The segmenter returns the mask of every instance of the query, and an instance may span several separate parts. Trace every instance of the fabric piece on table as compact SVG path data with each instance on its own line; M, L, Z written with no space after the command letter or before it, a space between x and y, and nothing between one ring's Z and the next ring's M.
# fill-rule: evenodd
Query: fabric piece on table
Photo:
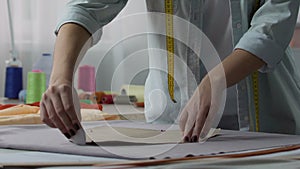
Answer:
M118 141L131 143L135 143L158 144L164 144L171 143L175 144L178 143L182 143L182 132L179 130L174 130L170 129L166 130L142 129L132 128L121 127L102 126L100 126L102 127L97 127L86 129L86 133L90 139L96 143L110 142L118 140ZM210 138L216 136L219 132L220 134L220 129L211 129L206 138ZM201 139L200 142L202 141Z
M31 114L37 114L39 110L39 107L35 106L31 106L22 104L20 105L18 105L11 107L1 110L0 111L0 116L7 116L14 115Z
M42 124L40 117L39 111L39 107L21 104L22 105L18 105L7 108L0 110L0 125L8 125L27 124ZM99 105L82 105L80 106L85 108L81 110L82 121L88 121L109 120L120 120L120 118L118 115L114 115L107 113L103 112L99 109Z
M0 110L2 110L18 105L16 104L2 104L4 105L0 104Z
M81 109L81 115L82 121L90 121L107 120L120 120L120 116L118 115L111 114L104 112L101 111L96 109Z
M41 117L40 119L40 114L24 114L22 115L18 115L4 116L0 116L0 125L9 125L26 124L42 124Z
M74 144L68 141L57 129L53 129L43 125L21 125L17 126L0 126L0 147L5 148L31 150L69 154L105 157L132 159L145 159L154 158L158 159L169 158L179 158L189 156L214 155L233 153L239 153L250 150L254 151L256 150L300 144L300 136L261 133L234 131L222 130L219 136L214 137L203 143L168 144L156 144L134 143L123 142L118 140L101 143L99 146L90 145L80 146ZM141 122L115 121L105 122L107 121L100 121L96 122L83 123L85 128L90 128L100 126L110 125L116 127L123 127L148 129L165 130L171 127L167 125L148 124ZM178 126L174 125L172 129L178 129Z
M12 107L19 105L25 105L23 104L0 104L0 110L2 110ZM30 106L34 106L39 107L40 102L39 104L39 102L34 102L36 103L26 104L26 105Z
M36 103L26 104L0 104L0 110L2 110L16 106L34 106L38 107L40 106L40 102L34 102ZM81 108L84 109L98 109L102 111L103 110L103 106L100 104L89 104L81 102L80 105Z
M103 111L101 110L103 110L103 106L100 104L89 104L81 102L80 105L81 109L95 109Z

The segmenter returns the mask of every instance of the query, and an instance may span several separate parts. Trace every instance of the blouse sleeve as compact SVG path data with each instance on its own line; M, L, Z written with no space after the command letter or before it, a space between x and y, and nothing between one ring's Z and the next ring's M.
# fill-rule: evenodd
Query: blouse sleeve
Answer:
M127 0L73 0L68 2L66 6L62 16L59 21L56 27L55 32L57 34L61 26L66 23L75 23L80 25L84 27L92 36L93 40L93 44L96 44L100 40L102 33L102 27L107 24L114 19L127 3Z
M252 20L250 29L246 32L237 44L235 48L243 49L255 55L263 60L267 64L259 70L262 72L267 72L273 70L276 66L281 60L288 46L293 35L295 25L297 21L297 16L299 8L299 0L267 0L254 15Z

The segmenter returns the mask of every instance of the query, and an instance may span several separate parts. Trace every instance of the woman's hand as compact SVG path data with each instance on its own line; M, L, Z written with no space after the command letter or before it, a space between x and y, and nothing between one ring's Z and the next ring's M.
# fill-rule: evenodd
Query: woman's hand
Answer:
M195 91L193 95L186 105L182 112L181 112L179 125L183 133L183 142L199 142L199 136L201 140L205 139L211 128L216 128L219 122L223 112L222 109L220 110L224 104L225 99L223 91L225 91L225 81L222 81L218 78L212 78L210 79L208 75L203 78L200 84Z
M220 120L223 113L223 108L225 107L226 91L225 89L237 83L253 72L265 65L266 63L262 60L256 56L249 52L242 49L237 49L225 59L205 76L189 101L183 110L180 115L180 121L179 125L183 133L183 141L188 142L198 142L199 138L204 141L205 141L207 135L211 128L216 128Z
M41 118L44 123L51 127L58 128L68 139L75 135L77 130L81 129L80 119L77 118L80 117L80 106L78 96L72 84L73 80L73 76L77 66L81 60L85 53L91 45L91 40L89 32L84 28L74 23L67 23L62 26L59 31L57 37L55 45L54 55L53 66L51 74L50 83L49 87L43 95L40 105L41 109Z
M49 87L43 95L40 105L41 111L41 118L43 122L49 126L54 128L58 128L68 139L75 135L77 131L81 128L80 121L77 116L80 112L80 107L78 97L75 90L74 91L71 82L61 82L63 83L58 83L50 85Z

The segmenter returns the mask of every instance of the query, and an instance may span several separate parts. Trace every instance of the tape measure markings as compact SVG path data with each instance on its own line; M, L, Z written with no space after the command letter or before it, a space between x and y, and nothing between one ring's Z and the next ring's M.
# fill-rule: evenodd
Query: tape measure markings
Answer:
M170 97L174 103L175 102L174 89L174 39L173 20L173 0L165 0L165 5L166 23L166 43L167 55L168 73L168 89Z
M254 106L255 110L255 130L258 131L259 131L260 128L259 123L259 94L258 73L256 70L252 75L253 91Z
M260 123L259 118L260 114L259 109L259 83L258 78L259 74L258 71L255 71L252 75L252 80L253 86L252 84L253 90L254 107L255 109L255 130L258 132L260 129ZM256 0L255 3L253 15L254 15L257 10L259 9L260 5L260 0Z

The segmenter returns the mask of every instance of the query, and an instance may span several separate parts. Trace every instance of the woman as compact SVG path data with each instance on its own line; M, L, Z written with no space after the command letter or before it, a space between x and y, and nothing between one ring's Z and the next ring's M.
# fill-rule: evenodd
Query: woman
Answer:
M239 118L240 114L250 114L250 119L252 130L256 127L259 131L300 134L300 105L295 101L300 97L299 82L299 76L289 51L288 45L293 33L299 7L299 0L246 0L197 0L189 0L185 1L173 0L174 24L174 36L181 35L192 29L194 25L201 29L215 47L223 63L211 69L207 75L202 63L197 60L195 81L200 83L191 97L191 92L195 87L189 87L190 77L186 74L189 70L184 62L190 65L191 56L196 55L187 45L175 39L175 48L174 52L180 61L174 63L175 71L174 79L177 83L174 89L174 97L175 103L169 95L168 85L166 53L149 50L149 61L151 68L145 86L145 110L147 122L165 122L170 123L175 122L180 112L180 126L183 132L184 141L198 142L199 137L204 138L211 127L215 127L216 122L219 117L215 117L220 107L218 100L219 96L225 88L219 85L224 79L218 70L224 70L228 95L221 125L227 128L242 128ZM41 118L47 125L58 128L69 138L74 135L81 126L76 114L76 110L73 104L72 95L72 80L76 62L89 47L100 40L102 27L110 22L122 9L126 4L127 0L116 0L112 1L100 0L89 0L85 1L75 0L67 4L65 15L59 23L56 30L57 36L55 47L53 69L50 84L41 101ZM166 37L161 35L149 35L149 49L161 49L166 50ZM155 14L149 14L148 28L164 35L164 32L156 29L165 26L165 20L157 20ZM164 1L156 1L146 0L148 12L165 13ZM260 71L258 78L259 87L253 88L251 75L256 69ZM182 25L176 26L177 20L182 19L194 24L186 28ZM236 124L228 123L227 116L230 122L235 120ZM193 37L193 33L187 33L189 38ZM259 112L259 116L255 118L254 114ZM211 90L214 86L218 90ZM253 96L259 94L258 98ZM257 11L255 5L259 7Z

